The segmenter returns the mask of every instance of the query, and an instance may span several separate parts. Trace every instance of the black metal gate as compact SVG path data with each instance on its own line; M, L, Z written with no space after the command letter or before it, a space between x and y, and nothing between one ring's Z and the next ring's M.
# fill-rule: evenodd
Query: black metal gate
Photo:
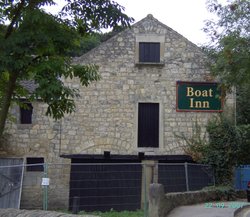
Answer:
M118 211L125 210L135 210L140 209L141 201L141 192L142 170L142 166L139 164L113 163L78 163L79 159L72 159L70 183L70 195L69 206L71 211L72 209L74 198L79 197L79 202L80 210L89 211L108 211L113 209Z

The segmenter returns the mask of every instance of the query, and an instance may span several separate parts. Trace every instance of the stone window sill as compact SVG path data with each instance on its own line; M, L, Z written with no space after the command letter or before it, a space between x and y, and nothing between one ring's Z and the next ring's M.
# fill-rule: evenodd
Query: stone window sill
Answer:
M29 124L23 124L19 123L18 125L17 123L17 128L20 129L31 129L32 128L34 124L33 123Z
M138 66L163 66L166 64L163 62L136 62L135 65Z

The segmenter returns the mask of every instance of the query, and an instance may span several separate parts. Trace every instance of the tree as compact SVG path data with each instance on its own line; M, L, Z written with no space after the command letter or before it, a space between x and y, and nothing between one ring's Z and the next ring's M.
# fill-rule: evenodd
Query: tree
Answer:
M249 124L250 108L250 103L248 99L250 82L250 21L250 2L247 0L231 0L228 4L224 5L219 4L216 0L208 0L208 8L210 12L217 15L217 19L206 21L206 26L204 29L211 38L211 44L206 47L210 58L211 68L212 73L220 79L224 87L229 91L233 86L236 87L237 93L237 120L239 124Z
M80 42L79 48L74 50L70 53L72 57L76 56L80 56L86 53L92 49L96 47L101 44L101 43L106 41L126 28L128 27L124 27L118 26L120 27L117 27L111 31L106 33L102 33L96 32L92 33L80 38L79 42Z
M48 109L46 114L51 116L56 119L62 118L64 114L73 112L75 108L74 98L78 96L78 90L65 86L62 80L69 78L78 77L82 85L87 86L91 82L100 79L98 72L98 67L94 65L88 65L82 66L72 64L70 53L79 46L80 33L84 37L93 32L108 27L115 28L119 26L129 26L133 19L123 13L124 8L115 2L108 0L67 0L65 6L57 15L53 15L43 9L43 6L53 7L56 4L51 0L0 0L0 102L0 139L2 135L9 109L11 103L20 99L18 98L25 97L31 101L38 98L48 104ZM36 82L37 87L33 93L29 93L20 83L23 80L32 80Z
M212 164L215 170L216 181L221 184L231 182L233 167L242 164L249 164L250 126L250 104L249 100L250 82L250 21L250 4L249 0L231 0L225 5L219 4L217 0L208 0L208 7L209 11L217 15L217 19L207 21L204 29L211 38L211 43L205 48L210 58L210 64L212 73L219 79L226 91L230 91L234 86L237 91L237 126L231 116L227 117L227 114L222 114L215 120L211 120L207 126L207 130L209 138L209 142L204 146L198 145L199 150L191 143L191 149L196 148L202 158L198 159L203 163Z
M247 125L247 123L250 127L250 99L249 101L250 86L248 83L237 88L237 95L236 99L237 103L237 109L236 107L237 113L237 124L242 125Z
M224 84L228 87L236 86L240 86L246 84L250 84L250 60L250 22L249 24L250 16L250 2L247 0L231 0L228 4L223 6L216 1L218 0L208 0L208 8L210 12L217 15L218 19L214 20L210 20L206 21L205 30L211 38L212 42L207 48L209 52L211 60L211 68L214 75L219 76Z

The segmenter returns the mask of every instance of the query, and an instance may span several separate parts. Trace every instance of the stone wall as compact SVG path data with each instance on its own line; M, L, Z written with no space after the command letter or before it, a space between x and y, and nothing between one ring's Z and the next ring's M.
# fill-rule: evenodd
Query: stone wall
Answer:
M205 66L206 57L198 47L170 28L156 20L152 15L148 16L131 27L117 35L81 57L73 59L75 63L84 64L95 64L99 66L99 72L102 80L93 83L86 87L82 87L77 79L65 81L66 85L79 89L80 96L76 101L76 112L65 117L60 121L55 121L45 116L47 106L39 102L34 102L33 123L28 125L18 123L19 117L19 108L13 108L12 112L16 118L16 123L9 123L7 132L10 136L8 140L7 154L14 156L43 156L47 162L58 162L60 154L101 154L105 151L111 151L111 154L136 154L142 151L148 154L158 155L171 154L183 154L184 141L176 138L176 134L182 134L191 135L196 121L203 127L211 116L216 115L215 113L199 112L176 112L176 81L211 81L209 73ZM152 103L159 103L160 111L160 123L159 148L138 148L137 144L138 110L138 104L143 102ZM161 64L138 64L138 44L139 40L159 41L161 45Z
M176 138L176 134L182 134L191 135L196 121L201 125L204 133L206 124L209 118L217 114L202 112L176 112L176 81L210 81L209 73L205 66L206 57L198 47L170 28L155 19L152 15L148 16L131 27L115 36L81 57L73 59L75 63L84 64L95 64L99 66L99 72L102 80L93 83L86 87L82 87L77 79L65 80L65 84L71 87L79 89L80 97L76 99L76 112L65 116L61 121L55 121L45 115L47 106L39 101L33 103L33 111L32 124L19 124L19 107L12 108L12 113L17 121L8 123L6 130L6 142L0 149L0 157L43 157L46 163L70 163L69 160L60 158L60 154L101 154L105 151L109 151L113 154L137 154L144 151L146 155L160 155L183 154L184 141ZM160 117L159 148L139 148L137 144L138 110L138 104L143 102L152 103L159 103L160 111ZM161 64L138 64L138 44L139 40L158 40L161 45ZM68 201L69 173L55 182L55 186L65 186L66 191L57 191L54 187L54 201L64 193L65 205ZM31 174L25 173L24 188L22 198L22 204L29 204L30 189L29 189ZM41 200L40 185L37 181L33 201L39 205ZM53 175L59 176L65 172L63 168L54 170Z
M82 88L77 80L66 80L67 84L71 87L75 87L80 89L81 98L77 101L77 109L76 113L62 121L62 140L63 152L74 154L99 154L106 150L111 152L111 154L137 154L139 150L147 153L145 154L183 154L182 146L186 143L177 139L175 134L185 133L190 136L196 119L201 126L204 126L209 118L215 114L212 113L198 112L176 112L176 81L180 80L185 81L205 81L208 77L208 72L204 66L205 56L197 46L193 44L173 30L162 24L150 15L130 28L107 41L83 56L75 59L75 63L84 64L92 63L100 66L99 71L101 75L102 79L86 88ZM160 148L137 148L137 126L138 102L154 102L160 104ZM137 42L142 38L147 38L151 40L155 40L164 41L162 60L162 64L156 65L138 64L137 59ZM69 145L73 142L74 146Z
M67 210L69 205L69 200L70 168L70 164L49 164L47 173L46 177L49 177L50 181L48 188L48 207L54 210L58 209L62 209ZM37 172L25 171L24 176L22 188L21 203L21 209L42 209L44 201L44 188L41 184L42 182L42 178L45 177L44 172Z

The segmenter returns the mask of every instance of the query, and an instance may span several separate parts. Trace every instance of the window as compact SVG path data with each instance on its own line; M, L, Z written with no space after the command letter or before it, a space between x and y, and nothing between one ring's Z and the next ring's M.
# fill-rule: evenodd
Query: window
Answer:
M27 160L27 167L26 171L39 171L43 172L44 170L44 158L40 157L27 157L26 162Z
M137 34L135 37L135 65L140 66L147 67L147 65L152 66L164 66L164 61L165 41L165 34L146 33L148 34Z
M139 62L146 62L159 63L160 61L160 43L158 42L140 42L139 45Z
M155 147L155 148L159 147L159 103L139 103L138 114L138 147Z
M20 123L23 124L31 124L32 122L32 117L33 107L31 103L23 103L24 105L24 107L20 107Z

